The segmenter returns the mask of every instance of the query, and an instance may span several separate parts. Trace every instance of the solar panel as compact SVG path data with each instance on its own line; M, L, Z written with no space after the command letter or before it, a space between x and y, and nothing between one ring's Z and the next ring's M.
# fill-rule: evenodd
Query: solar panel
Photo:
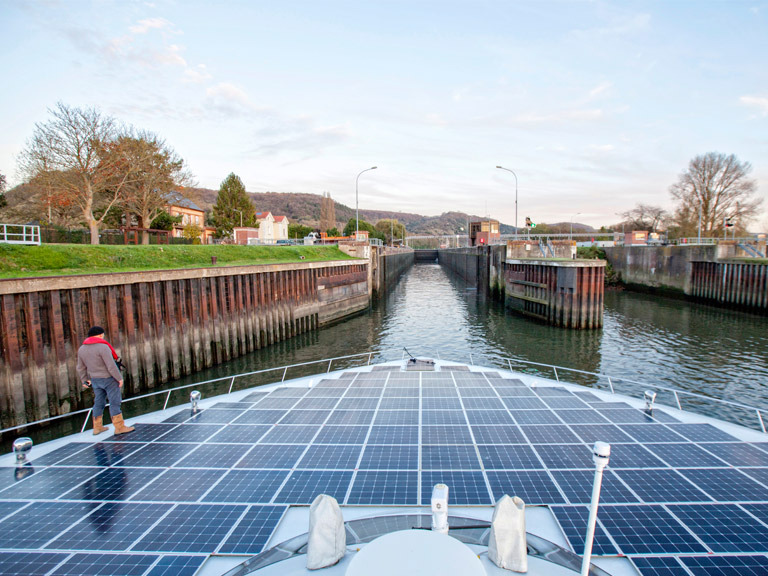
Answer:
M99 472L99 468L46 468L39 471L35 471L32 475L0 492L0 498L7 499L55 499Z
M598 519L617 545L623 554L686 554L707 552L706 548L693 536L668 512L663 507L656 505L647 506L633 505L604 505L599 508Z
M255 410L287 410L293 407L299 400L298 398L283 398L273 397L269 397L264 399L257 403L252 409Z
M641 556L635 556L630 558L639 571L642 576L690 576L690 573L679 563L675 557L668 557L660 556L656 557L652 556L645 557Z
M532 444L578 444L582 442L578 438L566 425L554 425L532 426L526 425L519 428Z
M395 425L399 426L410 425L417 425L419 422L419 412L415 410L387 410L385 411L378 411L373 422L375 426Z
M423 410L462 410L462 405L458 397L424 397L421 401Z
M70 499L93 500L126 500L157 477L163 470L155 468L109 468L89 480L80 486L74 488L65 494L63 498Z
M332 496L338 501L343 501L345 497L352 478L353 472L349 471L304 471L298 470L293 472L275 499L276 503L297 504L310 504L318 494L326 494Z
M422 504L429 505L433 488L437 483L443 483L449 485L449 503L454 506L475 505L492 505L492 500L482 472L464 471L421 471L421 498Z
M418 444L419 430L417 426L374 426L370 430L370 435L367 442L369 444Z
M486 471L495 502L505 495L518 496L528 505L557 504L563 504L568 503L546 471Z
M543 444L536 444L535 449L547 468L553 469L564 468L586 468L593 465L592 450L583 445L565 445Z
M180 460L195 448L194 444L167 443L157 442L153 442L117 462L116 465L123 467L166 467Z
M160 504L118 503L108 502L100 506L94 503L95 510L81 521L68 529L59 537L45 546L50 549L100 550L121 551L127 550L133 543L139 537L173 507L169 504Z
M589 444L594 444L594 442L601 441L610 443L631 442L634 440L622 431L619 427L611 424L592 424L588 425L571 425L570 428L585 442Z
M454 387L449 388L443 387L438 388L422 388L421 391L422 398L430 398L428 397L437 398L453 398L458 400L458 390Z
M241 503L269 503L288 475L287 470L232 470L202 498L204 502Z
M154 501L178 501L192 502L196 501L212 486L221 478L221 471L217 470L185 469L171 469L166 471L153 482L133 496L133 500Z
M373 419L375 412L372 410L336 410L332 412L327 421L328 424L366 425L370 424Z
M691 467L721 467L726 466L724 462L704 450L697 445L692 443L668 443L666 444L648 444L644 447L649 450L657 456L676 468Z
M473 425L493 425L500 424L507 425L514 424L513 420L506 410L466 410L467 420Z
M532 447L525 445L511 445L495 444L493 445L480 445L478 448L485 469L542 469L543 466Z
M354 505L418 505L418 471L360 470L355 477L348 497L347 504Z
M516 396L518 397L504 397L503 402L506 407L514 410L545 409L549 407L540 399L535 397Z
M103 467L115 464L131 453L145 446L145 444L133 443L112 442L112 443L99 442L90 445L88 448L79 451L73 455L58 463L63 466L94 466Z
M692 441L699 442L738 442L738 439L709 424L668 424L669 428Z
M233 421L234 424L273 424L278 422L285 414L285 410L250 410L245 412L238 418Z
M329 410L295 410L295 409L286 413L284 417L279 422L280 425L287 424L303 424L307 425L314 424L323 424L331 413Z
M608 422L598 411L591 409L582 409L578 410L573 409L569 410L556 410L555 412L566 424L604 424Z
M335 469L340 470L351 469L355 469L362 450L362 446L356 445L344 445L338 446L337 445L311 445L296 466L297 468L306 469Z
M630 435L636 441L647 443L652 443L673 442L677 443L686 441L684 437L678 434L665 425L659 424L629 424L621 426L621 430Z
M218 554L257 554L263 550L274 530L285 512L286 507L280 506L251 506L232 532L218 550Z
M698 502L711 501L710 497L689 482L676 471L671 469L662 469L658 470L619 470L615 472L634 492L638 494L643 502L651 503L662 502Z
M535 388L534 391L537 395L541 397L554 396L573 396L573 394L564 387L554 387L544 386Z
M370 428L366 426L332 425L327 425L322 428L314 440L314 444L363 444ZM392 442L383 442L387 444Z
M505 405L498 397L470 397L463 399L464 408L468 410L505 410Z
M131 551L183 552L196 553L213 553L245 511L247 507L240 505L179 504L141 539L132 547Z
M243 410L221 410L207 409L200 412L187 421L191 423L226 424L234 420L243 414Z
M422 444L472 444L472 438L470 434L470 429L466 425L462 426L422 426Z
M734 466L747 466L764 467L768 466L768 454L749 444L742 442L736 443L703 443L697 444L702 448L707 450L726 462Z
M591 470L553 470L551 473L557 483L572 504L589 504L591 500L595 471ZM605 470L603 474L600 497L600 503L633 503L640 501L626 486L624 486L610 470Z
M25 507L29 503L25 502L4 502L0 501L0 520L1 520L10 515Z
M282 445L258 444L251 449L236 466L236 468L265 468L288 469L293 468L295 464L303 453L305 449L305 445Z
M589 514L589 508L582 506L552 506L551 510L561 527L571 548L576 554L583 555L586 530ZM592 552L596 555L616 555L618 551L600 525L596 523Z
M459 410L424 410L422 413L422 425L462 425L466 423L466 419L463 411Z
M280 387L272 390L268 395L268 399L279 398L300 398L304 396L307 392L307 388L289 387Z
M399 397L406 398L417 398L420 396L420 392L419 388L409 388L395 387L389 386L384 390L383 399Z
M694 576L721 576L725 575L742 576L764 576L768 571L768 558L765 556L695 556L693 557L683 557L679 559L684 565L690 569Z
M9 576L27 576L35 574L47 574L60 563L69 556L69 553L51 553L29 552L0 552L0 566L4 575Z
M344 402L344 399L340 400L338 398L316 397L308 398L301 399L298 403L293 406L293 410L331 410L340 402Z
M759 484L745 475L734 469L728 468L712 468L710 469L684 469L679 472L718 501L768 501L768 488Z
M9 549L39 549L47 542L66 530L70 526L92 511L94 507L93 503L87 502L34 502L21 513L11 516L0 522L0 548Z
M418 469L418 455L419 451L418 446L400 444L402 445L370 445L366 446L362 459L359 466L360 469L390 469L397 470Z
M583 401L575 397L565 397L556 396L552 397L544 397L544 403L549 407L555 409L587 409L588 407Z
M558 419L555 413L549 410L510 410L510 413L517 424L524 425L562 424L562 420Z
M204 424L194 425L182 424L161 437L163 442L182 442L197 443L202 442L214 435L218 431L222 430L225 426L212 424L208 425ZM113 443L114 445L125 446L130 446L126 443Z
M148 442L154 440L167 433L177 426L177 424L157 423L159 424L146 424L138 422L132 424L135 430L129 434L107 437L102 442Z
M325 387L315 386L306 394L305 398L340 398L346 392L346 388L342 388L336 387L333 388L329 387Z
M175 467L210 468L230 468L240 460L251 447L244 444L202 444L187 456L175 464Z
M51 574L58 576L80 576L86 574L119 574L123 576L142 576L156 560L157 556L149 555L127 554L86 554L78 553L68 559Z
M44 455L38 457L31 453L29 456L34 466L46 466L58 463L83 450L93 445L89 443L81 443L73 442L50 452Z
M713 551L717 553L746 552L768 552L768 528L760 522L736 505L718 504L702 504L700 505L671 505L666 508L673 514Z
M163 555L149 572L146 576L194 576L207 558L206 556L183 556Z
M245 410L250 407L250 403L238 402L219 402L210 407L210 409Z
M460 470L468 470L481 469L480 462L474 446L470 445L422 445L421 469L426 470L439 470L443 469Z
M267 396L267 392L262 392L258 391L260 392L255 392L251 393L244 397L241 401L244 402L257 402Z
M508 444L525 444L526 440L518 426L514 425L496 425L492 426L474 425L471 428L476 444L493 444L497 443Z
M335 408L339 410L374 410L379 407L380 399L378 398L341 398ZM416 401L416 408L418 408L418 401Z
M419 409L419 397L384 397L381 401L379 408L381 410L415 410Z
M654 419L640 410L632 408L622 409L607 409L601 406L599 409L599 413L610 421L618 424L637 423L651 423L655 422Z
M459 394L465 401L471 398L475 398L479 399L486 398L491 398L498 401L498 398L494 389L488 385L484 387L467 387L459 388Z
M280 443L289 444L306 444L312 441L313 438L320 428L319 426L301 425L281 425L276 425L260 439L259 443L266 444Z
M516 397L535 397L536 395L532 390L526 387L499 387L497 384L496 389L497 394L503 398Z
M663 468L667 465L639 444L612 444L609 463L609 466L615 469L626 468Z
M346 393L345 397L350 398L377 398L381 397L384 388L349 388Z

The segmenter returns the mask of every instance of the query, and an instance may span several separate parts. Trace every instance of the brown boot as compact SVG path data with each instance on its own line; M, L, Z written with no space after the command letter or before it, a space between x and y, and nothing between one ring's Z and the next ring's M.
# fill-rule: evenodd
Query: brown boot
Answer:
M93 435L97 435L108 430L108 427L103 426L102 420L102 416L93 418Z
M134 431L134 427L128 426L125 425L122 414L120 414L112 417L112 423L114 424L115 430L114 434L117 435L123 434Z

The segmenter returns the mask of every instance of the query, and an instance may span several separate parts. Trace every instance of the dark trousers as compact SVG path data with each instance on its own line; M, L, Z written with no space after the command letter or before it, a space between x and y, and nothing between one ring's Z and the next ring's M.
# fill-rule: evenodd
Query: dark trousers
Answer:
M102 417L107 400L108 400L111 418L121 414L121 391L118 382L112 377L100 378L92 379L92 388L94 392L94 400L93 417Z

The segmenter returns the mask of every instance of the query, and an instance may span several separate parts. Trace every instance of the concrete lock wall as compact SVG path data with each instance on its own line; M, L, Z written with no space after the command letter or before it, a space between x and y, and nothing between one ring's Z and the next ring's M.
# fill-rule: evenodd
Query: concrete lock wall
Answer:
M0 281L0 427L9 427L87 407L76 371L76 351L91 325L101 325L125 362L125 396L130 396L163 383L231 359L361 311L369 306L369 262L357 260L314 263L143 272Z
M371 261L371 279L370 283L372 295L376 297L381 297L396 284L399 279L415 262L414 250L410 248L372 246Z

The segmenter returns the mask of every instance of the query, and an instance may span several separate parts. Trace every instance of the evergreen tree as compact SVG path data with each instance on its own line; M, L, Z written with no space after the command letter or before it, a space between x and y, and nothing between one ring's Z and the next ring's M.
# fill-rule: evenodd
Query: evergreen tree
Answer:
M231 172L221 184L213 210L213 223L217 229L215 234L216 238L231 237L235 226L255 226L255 209L246 192L245 187L240 178Z

